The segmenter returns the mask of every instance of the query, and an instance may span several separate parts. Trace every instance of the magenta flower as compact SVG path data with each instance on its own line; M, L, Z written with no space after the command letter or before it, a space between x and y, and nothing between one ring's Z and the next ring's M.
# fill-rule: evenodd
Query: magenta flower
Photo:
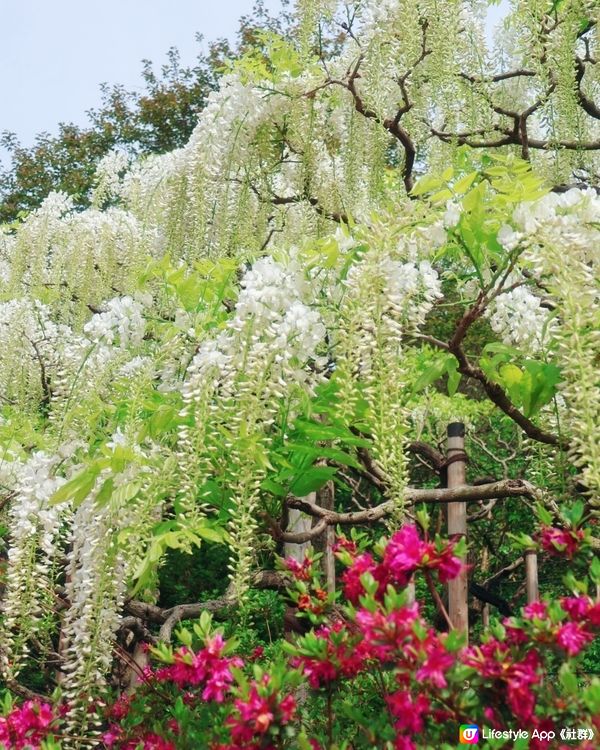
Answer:
M228 717L227 721L235 747L249 743L254 740L263 738L272 727L286 725L295 718L296 702L291 694L281 697L277 691L264 694L269 686L269 679L266 675L260 684L252 681L248 695L244 698L235 699L234 704L236 713ZM261 743L258 747L265 747Z
M55 717L49 704L40 702L36 700L27 700L21 707L15 708L6 717L0 717L0 743L13 750L21 750L25 748L38 748L43 740L52 734L52 727Z
M239 657L225 657L221 656L225 643L221 634L216 634L207 640L205 648L195 653L182 646L174 655L175 660L173 664L158 671L157 676L158 680L172 681L180 687L203 685L202 698L207 701L214 701L222 703L234 679L231 673L231 667L243 667L244 663Z
M464 563L460 558L452 554L453 545L449 545L440 553L436 553L430 564L430 567L437 568L440 582L445 583L456 578L464 570Z
M311 580L312 568L312 562L309 557L305 557L302 563L291 557L287 557L283 562L284 566L289 570L296 579L307 582Z
M564 555L571 560L578 551L580 543L583 538L583 532L580 530L565 530L552 527L544 527L541 532L540 537L540 544L545 551L554 556L559 556Z
M578 654L586 644L592 641L594 637L591 633L587 632L580 623L572 622L568 622L560 627L557 634L557 642L570 656L574 656Z
M526 619L539 619L541 620L546 619L548 606L546 602L537 601L530 603L523 608L523 614Z
M313 633L323 644L323 656L319 657L300 656L292 659L292 666L300 668L303 672L311 686L316 689L343 676L348 677L354 676L363 668L365 659L369 656L368 648L366 643L359 643L357 638L351 635L342 623L337 622L329 626L322 626Z
M415 570L422 564L424 557L434 551L433 545L422 540L415 525L406 525L393 534L386 547L383 559L383 566L389 574L389 578L393 583L403 586L407 584Z
M406 652L406 643L414 638L413 625L419 618L419 606L416 602L411 605L403 607L386 614L380 611L371 612L365 609L359 610L356 615L356 622L364 637L363 643L364 647L369 654L383 660L395 657Z
M146 735L142 739L143 744L142 746L142 750L176 750L176 746L171 742L155 734L151 733Z
M447 684L445 673L454 663L454 656L446 650L443 644L437 636L431 630L425 643L426 659L415 675L417 681L428 682L438 688L445 688Z
M408 737L400 734L396 737L394 746L395 750L415 750L415 745L412 740Z
M423 694L413 698L409 691L405 690L400 690L387 696L386 701L395 720L395 726L396 730L415 733L423 731L425 722L425 717L430 709L430 701Z
M342 580L344 587L344 594L348 601L355 605L358 604L360 597L364 595L365 591L360 579L363 574L368 572L374 574L377 566L372 556L367 552L356 557L351 566L345 570L342 576Z
M594 605L589 608L586 614L586 617L590 625L597 628L600 628L600 602L596 602Z
M583 620L586 616L591 608L592 602L588 597L582 596L578 596L576 597L563 597L560 602L563 610L569 615L572 620L579 621Z
M528 723L532 718L537 698L530 687L540 682L539 670L540 658L536 650L530 650L522 661L512 664L507 671L507 701L516 717Z

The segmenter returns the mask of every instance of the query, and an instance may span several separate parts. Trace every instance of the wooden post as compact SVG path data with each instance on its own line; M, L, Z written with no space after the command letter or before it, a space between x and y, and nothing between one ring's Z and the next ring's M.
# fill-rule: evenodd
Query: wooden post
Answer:
M315 546L319 551L323 553L322 567L326 580L326 586L328 593L334 593L336 584L335 569L335 557L333 549L335 541L335 530L332 525L328 525L320 538L315 541ZM333 481L328 481L317 493L317 504L321 507L333 511L335 506L335 487Z
M489 627L490 619L490 608L488 603L485 603L482 608L482 625L485 629Z
M333 547L335 543L335 529L329 524L325 533L326 543L324 557L324 563L328 593L332 594L335 593L336 585L335 562L335 556L333 551Z
M312 524L312 518L301 511L297 509L290 508L288 512L288 522L286 531L293 533L300 533L310 531ZM305 554L310 548L310 542L296 543L286 542L284 545L284 557L290 557L301 563L305 559ZM314 503L316 499L316 493L312 493L306 497L310 502Z
M534 550L526 550L525 555L526 586L527 602L531 603L539 601L539 590L538 575L537 552Z
M464 449L464 437L465 429L463 423L457 422L450 424L447 429L447 481L448 489L466 485L466 455ZM454 628L460 631L468 639L469 626L468 621L468 575L466 569L456 578L448 582L449 616ZM450 502L447 506L447 518L448 534L451 539L457 540L462 537L467 538L467 528L466 502Z

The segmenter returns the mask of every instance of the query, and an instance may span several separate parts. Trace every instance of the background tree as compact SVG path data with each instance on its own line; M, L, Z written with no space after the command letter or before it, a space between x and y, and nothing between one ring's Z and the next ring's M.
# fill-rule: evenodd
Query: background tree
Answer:
M51 191L64 191L73 197L76 207L88 206L96 167L101 158L115 148L131 157L139 157L153 153L164 153L183 146L190 137L208 95L216 87L219 74L228 62L243 54L250 48L260 46L260 33L268 29L283 31L289 23L289 16L285 11L287 0L282 3L284 10L276 17L270 16L262 1L258 0L250 14L241 18L236 42L232 45L227 39L211 41L207 53L199 53L194 65L182 66L178 49L172 47L167 54L167 61L157 73L150 60L143 60L142 74L143 90L127 90L123 85L103 83L101 87L101 104L88 112L89 126L79 126L69 123L59 123L57 136L41 132L30 147L21 146L15 133L3 132L0 144L7 153L7 166L0 171L0 222L10 222L36 208ZM197 35L198 46L202 45L202 37Z

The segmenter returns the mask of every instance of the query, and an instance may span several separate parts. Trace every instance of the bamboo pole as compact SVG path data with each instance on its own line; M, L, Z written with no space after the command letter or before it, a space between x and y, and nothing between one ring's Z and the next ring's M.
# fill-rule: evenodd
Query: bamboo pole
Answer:
M466 485L466 455L464 449L464 423L456 422L447 426L447 467L448 489ZM468 638L468 575L465 569L458 577L448 582L449 612L450 619L454 627ZM467 535L467 515L465 502L449 502L447 506L447 516L448 534L451 539L458 539Z
M316 540L316 546L323 554L322 565L326 580L326 585L328 593L334 593L336 585L335 560L335 555L333 549L335 541L335 530L332 524L327 526L321 537ZM328 481L317 493L317 504L321 507L333 512L335 504L335 487L333 481Z
M300 509L290 508L288 518L287 531L294 533L302 533L310 531L312 524L312 518L298 510ZM294 543L286 542L284 545L284 557L290 557L301 563L310 547L310 540L302 543ZM316 499L316 493L312 493L304 498L311 503L315 503Z
M527 602L531 603L539 601L538 563L537 558L537 552L534 550L526 550L525 555L526 587Z

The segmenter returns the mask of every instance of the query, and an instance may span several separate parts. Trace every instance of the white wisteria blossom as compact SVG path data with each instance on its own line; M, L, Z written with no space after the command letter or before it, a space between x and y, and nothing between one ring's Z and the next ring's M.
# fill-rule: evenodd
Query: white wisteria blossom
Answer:
M120 193L122 173L125 171L129 163L129 157L123 152L114 150L107 153L99 162L96 168L95 183L95 187L92 193L91 200L92 204L96 206L102 205L103 201L117 197Z
M29 639L34 635L41 635L42 619L53 612L53 588L55 584L52 573L59 550L55 542L60 530L61 509L49 505L49 499L65 480L53 475L53 469L60 460L60 456L50 456L40 451L33 453L25 462L18 462L14 473L16 480L9 512L10 530L10 543L8 555L8 571L3 602L4 615L2 633L0 637L0 661L4 673L17 677L29 648Z
M91 341L105 343L109 345L114 344L122 348L139 346L144 336L145 324L142 305L129 296L112 298L105 305L106 309L99 313L95 314L91 321L84 326L84 333Z
M551 340L555 327L555 323L552 311L542 306L542 300L531 292L526 286L520 286L497 296L488 311L490 315L490 324L495 333L499 335L506 344L516 346L534 354L546 347Z

